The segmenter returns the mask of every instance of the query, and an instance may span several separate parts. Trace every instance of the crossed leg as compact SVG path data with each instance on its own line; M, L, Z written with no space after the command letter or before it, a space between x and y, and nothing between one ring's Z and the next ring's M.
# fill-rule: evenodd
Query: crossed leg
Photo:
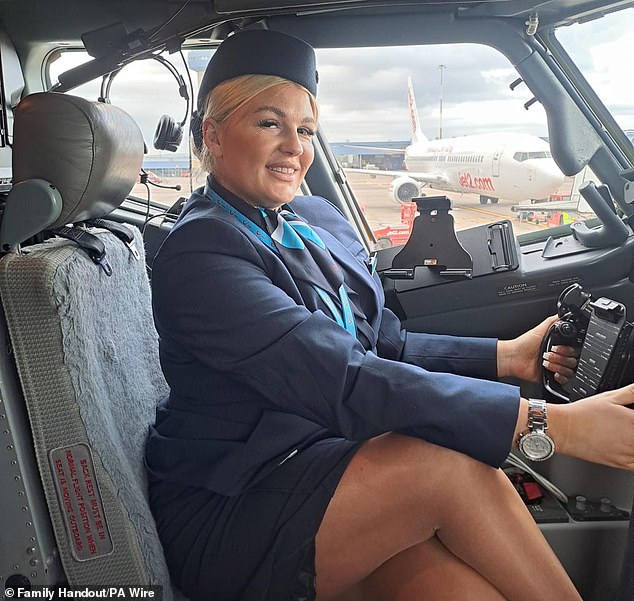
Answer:
M580 601L580 597L513 487L503 473L463 455L407 436L388 434L366 442L355 455L340 482L326 512L316 538L317 601L503 601Z

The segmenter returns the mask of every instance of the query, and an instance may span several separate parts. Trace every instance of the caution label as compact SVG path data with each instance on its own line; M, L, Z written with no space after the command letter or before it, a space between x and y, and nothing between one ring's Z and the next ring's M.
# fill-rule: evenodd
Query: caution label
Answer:
M535 293L537 289L537 285L533 283L525 282L517 282L519 283L509 284L497 289L497 294L499 297L510 296Z
M73 557L78 561L86 561L107 555L113 551L112 539L108 529L101 496L95 476L94 465L90 449L86 444L79 443L71 446L55 449L49 452L49 459L55 483L59 504L61 508Z

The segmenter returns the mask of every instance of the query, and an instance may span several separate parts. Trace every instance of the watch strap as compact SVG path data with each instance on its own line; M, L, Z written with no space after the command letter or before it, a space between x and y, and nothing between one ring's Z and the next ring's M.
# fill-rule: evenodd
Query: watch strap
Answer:
M547 407L546 401L542 399L528 398L528 432L544 433L548 430Z

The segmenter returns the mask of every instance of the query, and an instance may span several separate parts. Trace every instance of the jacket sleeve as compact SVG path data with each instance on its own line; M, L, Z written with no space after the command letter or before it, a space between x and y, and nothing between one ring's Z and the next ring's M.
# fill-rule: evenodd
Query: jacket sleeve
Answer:
M258 391L277 409L298 414L350 440L364 440L388 431L403 432L467 454L492 465L500 465L510 450L518 410L519 394L516 387L447 373L432 373L414 364L366 352L357 340L320 311L311 312L297 303L273 281L275 269L262 255L267 249L260 249L238 228L220 221L212 229L201 219L191 222L170 235L152 270L156 324L160 335L187 350L194 360L213 369L227 373ZM416 356L405 342L402 359ZM412 349L420 349L422 345L412 344Z
M382 317L377 348L379 355L389 359L398 360L416 365L430 371L450 373L484 379L495 380L497 376L497 340L490 338L462 337L408 332L402 328L399 320L389 309L383 308Z

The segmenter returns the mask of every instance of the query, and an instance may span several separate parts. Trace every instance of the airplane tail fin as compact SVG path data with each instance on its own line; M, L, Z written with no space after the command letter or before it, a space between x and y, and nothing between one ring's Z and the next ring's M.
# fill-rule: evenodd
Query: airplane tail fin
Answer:
M412 78L408 76L408 101L411 121L412 133L412 143L425 142L427 139L421 129L419 118L414 95Z

